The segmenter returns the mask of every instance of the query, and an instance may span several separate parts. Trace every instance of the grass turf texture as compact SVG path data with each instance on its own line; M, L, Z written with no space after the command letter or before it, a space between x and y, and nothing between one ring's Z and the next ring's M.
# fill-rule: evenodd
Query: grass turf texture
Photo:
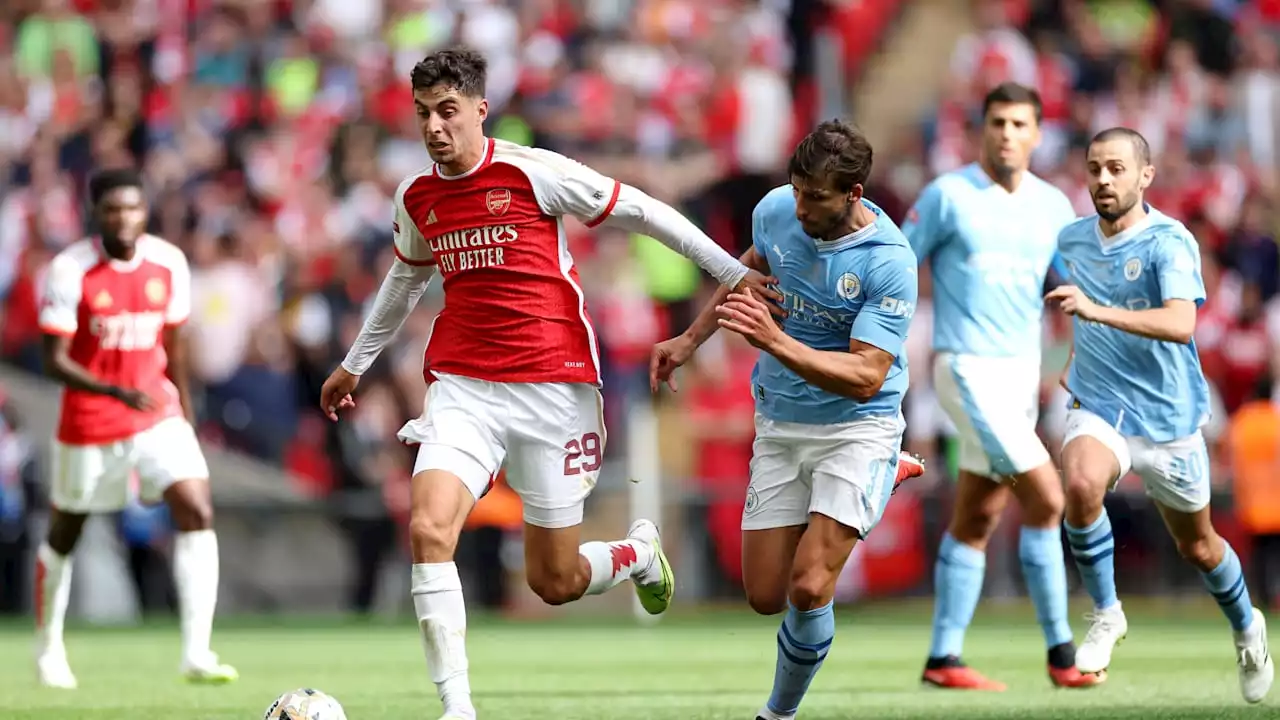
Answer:
M1047 681L1042 637L1026 604L983 603L967 642L966 660L1011 687L1003 695L922 689L918 681L929 640L929 604L913 601L887 606L839 607L836 643L802 707L801 720L888 718L1093 718L1122 719L1259 718L1280 716L1280 696L1252 708L1239 698L1229 626L1212 605L1126 605L1130 623L1129 639L1117 649L1109 682L1097 690L1055 690ZM300 618L223 620L215 632L215 649L242 672L241 681L225 687L188 687L177 678L178 633L172 623L120 629L68 628L68 649L81 689L69 693L35 687L27 625L0 623L0 715L8 720L129 719L193 718L252 720L281 692L301 686L317 687L340 699L351 720L435 719L440 713L413 624ZM583 720L674 718L682 720L751 720L769 693L775 657L776 618L755 618L735 608L707 609L670 615L654 628L642 628L627 619L579 618L515 622L476 618L469 631L472 684L481 718ZM1083 637L1082 607L1073 606L1077 640Z

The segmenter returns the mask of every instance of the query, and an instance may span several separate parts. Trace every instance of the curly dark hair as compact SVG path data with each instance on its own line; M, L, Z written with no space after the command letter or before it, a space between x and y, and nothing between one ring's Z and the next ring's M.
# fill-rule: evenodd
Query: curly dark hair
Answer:
M865 185L870 174L873 160L873 149L867 138L857 129L839 120L832 120L821 123L798 144L788 163L789 176L809 180L829 179L834 188L843 193L849 192L857 185Z
M116 189L126 187L143 188L143 181L141 175L137 170L130 168L113 168L99 171L93 174L88 181L88 193L90 204L95 207L99 204L107 193Z
M439 85L453 88L465 96L473 98L481 98L485 95L487 74L487 61L481 53L464 47L456 47L435 52L429 55L415 65L411 73L411 82L413 90L423 90Z

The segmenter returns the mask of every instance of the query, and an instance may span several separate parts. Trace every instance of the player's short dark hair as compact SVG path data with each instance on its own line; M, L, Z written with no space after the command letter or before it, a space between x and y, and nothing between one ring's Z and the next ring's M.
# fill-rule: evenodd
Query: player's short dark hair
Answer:
M481 98L485 95L487 76L487 61L481 53L464 47L457 47L433 52L415 65L411 72L411 85L414 90L423 90L439 85L456 89L462 95L473 98Z
M1151 164L1152 154L1149 143L1142 134L1135 130L1125 127L1112 127L1098 133L1090 140L1090 146L1100 143L1121 140L1128 141L1132 146L1135 157L1140 165L1144 167Z
M872 169L873 149L865 135L857 129L839 120L829 120L820 124L798 144L788 163L788 175L808 180L827 179L839 192L850 192L855 185L865 185Z
M984 118L987 116L992 106L1000 104L1029 105L1033 108L1037 124L1041 123L1043 112L1043 105L1039 93L1033 88L1013 82L1004 82L989 91L984 98L982 109Z
M99 171L93 174L88 181L88 191L90 204L96 207L108 192L120 188L136 187L140 190L144 187L141 175L137 170L130 168L113 168Z

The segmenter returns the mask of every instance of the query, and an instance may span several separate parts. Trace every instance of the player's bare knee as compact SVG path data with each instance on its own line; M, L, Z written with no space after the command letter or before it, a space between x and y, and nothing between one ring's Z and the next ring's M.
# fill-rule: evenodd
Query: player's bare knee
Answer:
M578 573L545 569L528 574L528 584L531 590L548 605L556 606L573 602L581 597L585 588L578 577Z
M981 507L958 508L949 528L950 535L957 541L981 550L985 548L999 521L1000 514Z
M72 554L81 535L84 523L87 518L86 514L74 514L55 510L48 529L47 542L51 549L60 555L66 556Z
M1054 528L1060 524L1063 516L1065 501L1062 484L1051 464L1029 472L1014 484L1013 489L1019 500L1022 511L1022 523L1028 527Z
M830 601L834 579L830 570L821 566L812 566L805 568L795 568L791 581L790 598L791 604L801 611L807 611L821 607Z
M1181 557L1200 570L1206 572L1212 571L1221 561L1220 543L1216 542L1216 536L1183 539L1178 539L1176 543L1178 551Z
M784 611L787 606L787 596L784 588L766 588L754 587L748 584L745 588L745 592L748 603L752 610L758 614L766 616L776 615Z
M457 539L450 524L422 514L416 514L410 519L409 528L411 549L415 563L433 563L448 562L452 560L457 543Z
M214 512L208 482L201 479L187 479L175 482L164 491L163 498L169 508L175 529L181 533L212 529Z
M1068 465L1064 474L1065 516L1068 523L1076 527L1086 527L1094 521L1102 511L1107 487L1106 481L1098 479L1078 466L1074 468Z

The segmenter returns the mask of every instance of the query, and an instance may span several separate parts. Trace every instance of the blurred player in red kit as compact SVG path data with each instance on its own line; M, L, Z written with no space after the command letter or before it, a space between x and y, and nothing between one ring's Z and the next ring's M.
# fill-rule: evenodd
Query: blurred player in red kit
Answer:
M333 419L348 406L361 376L404 321L437 271L443 276L445 304L435 322L425 354L424 372L428 387L424 413L399 431L401 440L419 445L411 496L412 593L428 667L449 720L474 719L464 638L467 617L453 552L465 519L506 462L510 487L522 497L527 583L546 603L558 605L603 592L630 578L647 612L661 614L670 602L675 583L654 523L638 519L622 541L580 543L584 501L597 482L606 442L600 393L599 349L563 226L563 216L573 216L591 226L605 224L652 237L693 260L722 284L780 300L769 278L743 265L671 207L554 152L504 142L484 136L486 63L479 53L457 48L431 54L412 71L413 99L431 164L404 180L395 194L394 236L396 257L357 340L322 389L321 407Z
M42 685L69 689L77 686L62 641L72 573L71 556L88 514L122 511L129 499L131 477L137 473L142 502L166 501L177 531L173 562L180 607L182 643L181 674L192 682L222 683L237 679L236 669L221 663L209 647L219 579L219 560L206 463L195 434L182 329L190 311L190 271L181 249L145 232L148 210L140 176L132 170L107 170L89 181L89 194L100 235L70 245L52 260L45 280L39 317L46 373L64 386L51 464L51 520L47 540L39 547L36 582L37 668Z

